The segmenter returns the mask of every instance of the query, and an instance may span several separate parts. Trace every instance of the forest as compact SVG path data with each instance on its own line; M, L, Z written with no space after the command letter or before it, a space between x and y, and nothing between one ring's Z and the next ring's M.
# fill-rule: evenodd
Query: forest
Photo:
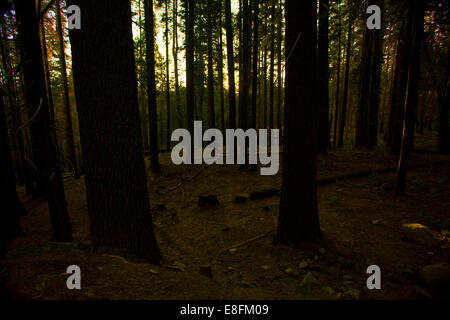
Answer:
M122 0L0 0L0 299L30 300L431 300L450 298L450 183L449 78L450 68L449 1L442 0Z

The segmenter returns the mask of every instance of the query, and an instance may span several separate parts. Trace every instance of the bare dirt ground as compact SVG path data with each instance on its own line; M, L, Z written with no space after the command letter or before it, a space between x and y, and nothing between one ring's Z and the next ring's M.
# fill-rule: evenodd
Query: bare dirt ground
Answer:
M234 198L239 194L281 187L281 176L260 176L258 172L231 166L174 166L167 153L160 157L164 172L160 175L147 174L156 234L164 259L161 266L94 251L91 247L86 199L83 179L66 181L65 186L69 210L74 230L74 243L50 243L51 229L47 206L42 200L21 197L29 214L22 219L24 235L7 243L8 252L0 267L0 277L11 298L30 299L409 299L439 298L441 294L423 286L417 276L417 272L426 265L450 261L450 246L448 238L433 248L406 241L401 231L402 223L420 223L443 235L447 235L450 224L450 158L432 154L413 154L410 165L420 167L409 171L406 197L394 197L395 173L373 174L318 187L320 221L325 237L320 243L305 245L299 248L271 244L278 217L279 195L237 203ZM395 167L397 163L397 157L388 156L385 151L339 150L318 158L318 180L356 172ZM79 265L82 273L82 290L69 291L66 287L66 268L71 264ZM366 286L366 267L372 264L380 266L382 273L382 290L368 290ZM217 206L198 207L199 194L215 194L220 202ZM317 282L307 286L299 285L309 272Z

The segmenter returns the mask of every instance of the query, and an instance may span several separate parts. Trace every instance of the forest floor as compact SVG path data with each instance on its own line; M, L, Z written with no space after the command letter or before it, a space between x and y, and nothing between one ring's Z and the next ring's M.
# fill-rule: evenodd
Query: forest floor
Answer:
M406 196L394 196L395 172L369 174L356 178L346 179L318 187L319 212L324 238L320 243L305 245L299 248L272 244L278 218L279 194L260 199L235 202L235 195L281 188L281 175L260 177L259 172L232 166L176 166L171 163L169 154L160 155L164 173L157 175L148 172L150 199L156 234L164 259L161 267L111 254L92 252L91 247L85 190L83 178L77 180L69 179L64 184L74 232L74 243L50 243L51 229L47 206L42 199L21 198L29 214L22 219L23 235L7 244L8 252L0 267L0 279L11 297L23 299L418 299L442 297L440 293L422 285L417 274L426 265L450 261L450 243L447 237L436 246L426 246L407 241L401 231L404 223L420 223L429 227L435 232L447 236L450 225L450 158L432 154L414 153L409 165L416 168L409 170ZM396 167L398 158L387 155L386 151L379 148L375 150L348 149L331 152L327 155L318 157L318 180L357 172ZM74 264L80 266L82 275L82 290L67 290L66 285L66 267ZM366 268L373 264L379 265L382 273L382 290L368 290ZM219 205L198 207L199 194L216 194ZM302 279L309 273L316 279L309 284L301 285Z

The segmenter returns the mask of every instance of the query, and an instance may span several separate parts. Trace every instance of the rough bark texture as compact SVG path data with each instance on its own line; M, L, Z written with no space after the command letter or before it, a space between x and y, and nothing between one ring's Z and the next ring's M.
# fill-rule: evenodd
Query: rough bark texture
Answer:
M195 5L193 0L183 0L187 3L185 4L186 10L186 20L185 24L186 28L186 98L188 129L193 137L194 125L195 92L194 83L195 79L194 68L194 21L195 16L194 11L194 7ZM191 156L194 157L193 151Z
M73 30L69 32L71 42L74 76L75 92L79 117L81 141L85 167L85 181L92 239L95 247L115 248L157 264L161 258L154 234L148 194L138 107L137 84L131 27L131 8L130 1L119 1L112 3L106 0L74 0L68 1L68 5L78 5L83 13L82 26L81 30Z
M170 86L170 82L169 51L169 30L168 21L169 17L168 6L168 0L165 0L165 13L166 17L165 26L165 37L166 59L165 63L166 65L166 141L167 151L170 151L171 147L171 109Z
M316 150L318 114L316 93L317 37L316 11L317 5L315 0L302 1L294 0L286 0L286 58L287 66L286 70L285 121L285 147L283 159L283 178L280 205L280 212L277 236L276 240L280 242L296 244L302 241L311 241L320 237L321 233L319 223L316 187ZM302 46L294 46L299 33L302 35Z
M259 35L259 0L253 0L254 15L253 22L254 20L253 27L253 65L252 70L253 68L252 75L252 100L251 121L251 128L256 128L256 110L257 104L258 82L258 60L259 40L260 42Z
M55 241L71 241L71 225L67 210L64 189L61 177L61 172L58 160L58 145L51 115L51 110L48 100L46 82L39 33L39 25L36 13L36 9L33 2L25 1L14 1L21 44L24 80L27 89L25 100L35 121L31 122L30 127L32 139L33 158L34 164L37 169L39 185L48 202L53 234L51 238Z

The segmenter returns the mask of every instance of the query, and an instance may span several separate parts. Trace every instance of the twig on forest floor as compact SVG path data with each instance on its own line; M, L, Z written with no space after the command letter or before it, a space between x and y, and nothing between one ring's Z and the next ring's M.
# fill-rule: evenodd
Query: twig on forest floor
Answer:
M273 233L273 229L262 234L258 235L254 237L238 243L224 249L218 252L212 262L212 264L216 263L219 256L224 253L232 249L235 249L243 246L255 241L266 237L272 233Z
M179 188L186 183L191 181L196 178L201 174L207 169L213 165L210 164L200 170L194 175L193 176L186 179L182 181L175 186L169 189L164 193L161 194L164 195L165 195Z

